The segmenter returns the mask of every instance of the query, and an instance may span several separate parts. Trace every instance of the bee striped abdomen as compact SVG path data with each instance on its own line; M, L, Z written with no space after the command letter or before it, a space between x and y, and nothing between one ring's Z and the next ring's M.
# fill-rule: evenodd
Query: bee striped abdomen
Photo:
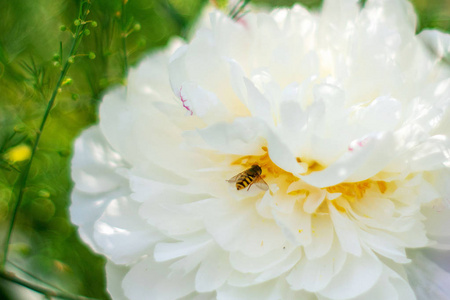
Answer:
M255 175L251 175L247 174L248 175L241 175L239 179L237 180L236 185L237 190L240 190L246 187L254 181L255 177Z
M266 191L270 188L269 187L266 182L262 179L261 175L262 171L261 167L255 164L250 168L234 176L227 181L231 183L235 183L236 190L241 190L248 187L248 190L255 184L259 189Z

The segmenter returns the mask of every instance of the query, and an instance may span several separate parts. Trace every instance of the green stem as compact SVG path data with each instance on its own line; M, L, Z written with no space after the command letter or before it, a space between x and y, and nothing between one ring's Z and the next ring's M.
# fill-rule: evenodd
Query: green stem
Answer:
M26 190L26 186L30 169L37 150L40 139L50 112L54 105L55 100L64 79L70 67L69 58L74 55L75 55L83 35L83 30L85 26L85 21L89 12L90 5L90 1L82 1L80 5L80 10L79 17L81 24L77 26L77 30L70 50L67 58L62 70L59 78L48 103L42 120L39 129L38 129L30 158L19 178L15 186L19 188L19 193L13 211L5 241L3 256L3 259L0 265L0 269L4 269L7 259L9 245L18 210L22 201L24 194ZM83 10L83 5L85 6Z
M16 276L14 273L10 272L0 271L0 277L6 280L20 285L39 293L45 296L49 299L53 297L56 298L72 300L98 300L95 298L93 298L69 294L55 291L48 289L42 287L26 281Z
M121 31L122 40L123 56L124 54L123 78L125 79L127 78L128 66L128 58L126 41L127 37L127 30L126 17L126 13L125 8L127 0L122 0L121 22L122 32Z
M243 2L240 7L236 11L231 14L231 18L233 19L237 19L238 15L240 18L239 14L245 9L245 7L249 4L250 0L243 0ZM241 3L241 1L237 2L240 3ZM234 8L233 9L234 11Z
M243 0L239 0L239 1L235 3L235 4L231 9L229 13L230 18L235 13L239 6L242 1Z
M60 292L69 293L69 292L57 286L45 281L39 277L24 269L14 263L10 261L8 261L8 264L10 264L19 271L29 277L36 281L37 281Z

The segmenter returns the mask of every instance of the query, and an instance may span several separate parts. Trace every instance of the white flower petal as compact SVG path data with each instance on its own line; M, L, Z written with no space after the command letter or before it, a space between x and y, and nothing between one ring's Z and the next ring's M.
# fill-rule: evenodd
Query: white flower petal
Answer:
M283 299L288 300L295 300L299 299L306 300L317 300L318 298L313 294L303 290L297 291L289 290Z
M371 289L377 282L381 276L383 267L381 262L372 254L363 251L359 257L348 255L346 261L341 270L324 289L320 291L321 295L335 299L348 299L359 295Z
M450 51L450 36L444 33L437 30L429 30L424 30L419 33L418 37L423 40L426 46L432 51L433 55L437 55L437 57L441 59L447 55Z
M208 202L209 209L205 218L205 223L206 229L212 236L217 243L224 249L231 252L238 251L250 256L261 256L275 249L281 248L284 244L285 240L281 231L274 221L262 219L257 213L254 208L254 204L248 200L233 203L229 203L229 200L225 200L213 199Z
M127 185L127 179L117 171L126 164L116 152L114 152L101 134L97 125L86 130L78 139L75 144L75 154L72 163L72 176L76 182L72 195L72 203L70 210L72 222L79 226L79 233L82 239L92 247L95 251L100 252L94 238L95 229L94 224L102 214L108 204L115 199L129 195L130 191Z
M72 204L70 208L70 212L72 221L75 225L79 226L78 233L83 241L89 245L95 252L100 252L94 240L94 225L96 221L101 215L103 211L103 207L107 205L114 198L114 195L112 199L108 198L102 198L97 195L87 195L83 193L77 192L75 189L72 193Z
M172 90L175 95L179 95L181 87L184 81L186 81L188 76L186 68L184 62L185 56L188 49L188 45L183 45L174 51L169 60L168 69L170 73L170 77L169 79Z
M321 205L327 194L326 190L316 189L313 192L309 193L307 197L303 206L303 208L305 212L310 214L315 212L317 208Z
M450 294L450 272L444 270L438 265L422 254L418 251L415 251L413 257L414 263L407 264L405 267L408 277L408 279L418 299L447 299Z
M337 1L330 0L326 0L323 4L321 16L324 22L328 23L336 32L338 36L350 26L349 20L355 19L359 12L359 6L357 0L335 0Z
M205 228L201 221L200 217L193 215L187 205L196 201L203 200L203 195L192 195L175 191L176 190L167 190L164 194L158 195L159 199L163 199L166 201L148 201L140 206L139 215L162 232L171 236L175 236L189 234L197 232Z
M273 119L271 109L270 103L268 101L260 92L255 86L252 81L244 77L244 82L247 92L247 99L248 103L247 105L252 115L263 120L269 124L271 124Z
M184 82L181 87L180 93L180 102L182 97L185 102L184 105L189 107L192 111L192 113L202 118L204 121L213 123L221 119L227 119L227 110L225 106L219 100L215 94L205 90L201 87L195 83L191 82Z
M197 292L193 293L181 298L178 299L180 300L215 300L216 298L216 297L215 293L195 293Z
M333 278L339 274L346 263L347 255L338 245L336 242L334 244L330 251L324 256L314 259L307 259L303 258L293 269L286 278L287 282L290 284L292 289L297 290L304 289L311 292L317 292L323 290L330 282Z
M450 250L450 232L448 229L450 225L450 211L448 208L447 204L437 205L438 201L433 205L427 206L422 209L422 213L426 216L426 220L425 224L429 238L437 242L437 244L432 246L437 248L448 249Z
M76 183L75 188L80 191L92 194L110 192L120 188L126 184L124 178L118 174L115 174L115 170L127 164L121 159L120 155L115 152L104 138L97 125L86 130L75 143L75 154L72 163L72 177Z
M376 300L381 299L392 300L409 299L413 300L417 298L406 280L398 274L392 270L385 266L383 272L378 281L371 289L364 293L356 297L352 298L352 300Z
M319 214L313 214L311 219L312 239L311 244L304 247L305 254L308 259L313 259L321 257L327 254L331 249L334 238L334 232L333 225L329 217L330 216Z
M261 134L261 123L253 119L245 118L238 118L232 124L223 123L219 123L197 131L208 145L220 152L240 155L257 154L262 152L261 145L264 145L264 141Z
M410 166L411 170L415 172L434 170L445 167L445 164L450 164L450 141L444 136L433 136L423 143L416 146L411 152L410 161L411 159Z
M128 300L125 296L124 291L122 288L122 281L125 276L129 270L130 267L117 265L108 260L107 261L105 266L107 281L107 290L111 297L116 300Z
M278 210L278 201L272 196L270 192L266 192L262 198L256 202L256 208L261 217L268 219L272 219L272 211L273 209ZM280 209L288 209L288 212L290 212L289 208L294 205L294 201L285 201L288 202L283 208ZM278 199L283 203L285 199Z
M401 103L395 99L387 96L383 96L373 100L367 107L363 107L356 111L356 117L358 120L358 124L361 124L362 128L358 128L363 131L365 133L378 130L379 131L383 131L394 130L398 124L400 120L401 114Z
M135 202L127 198L119 198L110 202L106 208L104 213L95 224L94 229L94 239L105 255L115 263L120 264L129 263L137 260L141 255L145 254L148 248L156 242L164 238L164 236L152 228L149 228L144 220L135 217L137 214L139 205ZM133 245L133 249L129 250L129 245Z
M289 255L294 251L298 251L296 247L288 243L284 246L270 252L262 256L257 257L244 255L240 252L230 252L230 262L234 269L240 272L245 273L260 273L265 271L277 265L282 261Z
M195 287L198 292L207 292L214 291L221 287L225 282L228 278L232 270L228 257L228 253L219 249L213 249L209 254L201 263L196 275L195 283Z
M308 120L308 115L302 111L300 103L298 101L290 100L285 100L280 103L280 130L279 132L285 136L284 140L288 141L292 151L295 153L303 153L307 151L301 151L302 146L306 147L304 144L308 141L306 133L307 124Z
M202 29L197 32L195 37L190 44L184 55L183 67L186 71L187 78L184 78L184 81L189 81L196 82L200 85L208 88L209 91L217 95L228 96L232 97L233 94L230 82L228 64L226 58L222 56L217 50L217 47L214 42L214 33L209 30ZM223 101L224 104L231 104L233 99L229 99L232 101ZM232 107L227 106L230 111ZM229 19L225 21L231 23ZM229 27L233 29L237 27ZM214 73L210 71L214 69Z
M275 279L269 282L265 282L264 284L255 285L247 287L237 287L226 285L217 290L217 300L241 300L258 300L262 299L269 300L274 300L283 299L282 295L286 292L284 284L279 279Z
M155 261L159 262L171 260L177 258L191 254L211 244L212 242L209 236L200 234L197 234L184 241L173 243L158 243L155 247L154 253L154 257Z
M281 260L264 271L260 273L247 273L233 272L228 280L228 284L237 287L246 287L250 286L271 280L280 276L284 274L293 268L301 258L301 252L298 248L296 251L291 251L288 256Z
M368 246L374 251L384 256L393 260L398 263L406 263L411 262L406 256L404 243L394 236L387 234L380 230L374 230L366 231L360 230L359 234L361 238L365 243Z
M278 166L289 172L296 174L306 173L306 168L302 165L298 163L294 155L290 150L284 141L280 140L278 136L275 133L268 129L266 133L266 139L267 137L269 155L272 161Z
M341 246L343 250L354 255L359 256L361 255L362 251L361 245L359 239L356 225L338 211L330 201L328 206L332 222L333 222L334 228L335 231Z
M414 8L410 2L403 0L399 1L379 0L369 0L366 4L364 10L368 12L368 14L372 13L379 12L383 18L376 20L381 23L392 26L398 30L405 34L411 35L415 34L414 33L416 22L416 16L414 12Z
M138 66L138 67L130 69L127 80L128 89L133 91L136 93L145 95L151 97L155 97L160 100L169 102L172 97L173 97L169 85L169 71L167 63L171 54L179 47L183 45L183 40L175 38L171 40L169 44L165 50L153 52L151 56L143 59Z
M151 300L170 300L180 298L194 292L195 272L184 274L180 272L172 272L169 268L167 263L155 263L152 259L148 257L134 265L124 278L122 285L126 296L131 300L142 300L146 299Z
M238 98L241 102L240 109L235 111L240 111L249 112L247 107L248 99L248 94L246 86L246 76L244 71L242 67L239 62L231 58L229 61L231 77L234 79L231 82L232 87L234 92Z
M312 239L311 226L311 215L304 212L301 206L301 204L297 203L294 209L291 213L287 214L281 212L273 211L274 218L278 225L281 229L286 237L288 241L295 245L301 245L305 246L310 244Z
M324 170L311 173L311 175L301 176L301 179L310 184L317 187L325 187L335 185L346 180L351 181L362 181L374 175L383 169L393 157L393 153L384 150L387 148L393 146L393 138L391 134L385 133L366 137L367 142L363 145L361 149L356 149L343 155L341 159Z
M217 46L219 54L225 57L232 57L244 63L247 58L246 51L251 41L250 36L252 32L241 23L235 22L222 13L216 12L209 14L212 29Z
M181 174L186 170L190 170L195 166L205 166L204 158L197 152L184 149L183 155L179 155L181 149L180 145L182 141L181 131L177 124L170 119L167 114L182 116L183 107L175 107L172 112L162 111L144 95L131 99L129 104L121 99L126 98L125 89L119 89L112 92L106 96L100 108L100 113L105 116L101 118L100 127L112 146L119 151L126 160L133 165L139 166L141 161L148 161L156 165ZM158 128L158 130L153 130L149 131L148 128Z

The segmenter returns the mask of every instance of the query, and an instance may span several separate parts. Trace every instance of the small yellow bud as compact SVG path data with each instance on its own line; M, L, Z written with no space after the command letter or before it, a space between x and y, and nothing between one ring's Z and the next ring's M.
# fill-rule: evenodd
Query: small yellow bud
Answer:
M31 157L31 153L32 153L31 149L28 145L22 144L17 146L16 146L9 149L5 155L5 158L11 162L15 163L16 162L27 160Z
M210 2L212 2L214 6L222 10L226 8L228 6L228 2L230 1L226 0L213 0Z
M38 196L44 198L49 198L50 196L50 192L44 189L43 189L39 191L38 192Z
M146 39L142 38L138 40L137 45L139 47L144 47L146 44Z
M73 82L73 81L70 77L68 77L64 79L62 83L62 87L63 86L71 85Z
M26 130L26 126L23 124L19 124L15 126L14 127L14 131L17 132L22 132Z

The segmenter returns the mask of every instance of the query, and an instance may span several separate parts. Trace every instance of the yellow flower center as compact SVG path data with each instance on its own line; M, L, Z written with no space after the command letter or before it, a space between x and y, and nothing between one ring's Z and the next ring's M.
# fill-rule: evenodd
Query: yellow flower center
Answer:
M247 169L254 165L257 165L261 167L262 171L261 177L266 180L268 184L273 183L271 181L275 180L278 184L283 181L289 184L295 181L299 181L299 178L279 167L273 163L269 156L267 147L263 146L262 149L265 153L259 156L251 155L241 157L231 163L233 165L241 165L245 169ZM300 162L300 158L296 161Z
M374 181L369 179L359 182L353 182L349 183L345 182L334 186L324 188L330 193L341 193L343 197L352 202L360 199L364 196L365 192L375 184L377 185L380 192L383 193L387 190L387 186L386 182L382 181Z
M279 192L283 192L290 196L302 195L306 198L310 192L308 187L305 187L287 192L288 188L292 183L300 180L301 179L277 166L270 158L267 147L263 146L262 149L265 153L261 155L250 155L241 157L230 163L233 165L241 165L244 169L248 169L255 165L261 166L262 172L261 176L269 185L275 183L276 183L279 188ZM384 194L387 189L387 183L384 181L380 181L369 179L358 182L344 182L336 185L323 188L321 189L331 193L341 193L340 197L342 197L350 202L353 202L362 199L367 191L372 188L377 188L380 193ZM324 167L315 162L308 163L308 169L306 174L322 170ZM345 212L346 210L333 201L333 205L341 212ZM298 164L302 163L302 159L298 158L297 159ZM316 188L310 186L311 190Z

